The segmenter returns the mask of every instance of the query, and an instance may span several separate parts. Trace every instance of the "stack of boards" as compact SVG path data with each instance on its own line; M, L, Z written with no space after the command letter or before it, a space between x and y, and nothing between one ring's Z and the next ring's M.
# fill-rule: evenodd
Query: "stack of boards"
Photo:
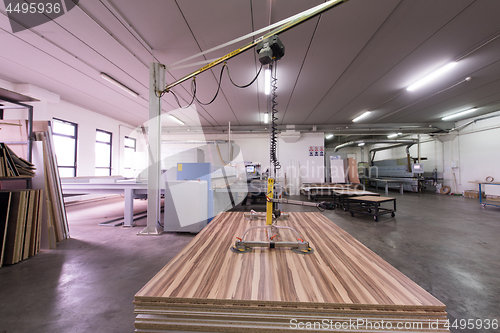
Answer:
M30 177L33 177L35 174L35 168L33 164L18 156L4 143L0 143L0 178Z
M206 227L150 281L135 296L135 332L167 332L171 331L210 332L278 332L308 331L359 332L449 332L445 325L447 317L445 305L439 301L355 239L319 213L290 213L289 220L281 221L277 225L292 227L309 242L315 252L308 254L297 254L286 248L271 249L254 249L247 253L234 253L229 250L238 236L242 235L247 228L265 223L258 220L245 220L242 212L222 213ZM265 240L264 229L254 229L247 234L246 240ZM295 240L289 230L279 231L278 240Z
M6 190L0 192L0 242L1 248L0 267L3 264L14 264L38 253L40 249L40 244L42 220L43 190Z
M52 136L50 130L42 132L36 132L36 139L43 142L43 152L44 168L47 210L47 222L49 233L49 248L54 249L56 246L56 242L69 238L69 229L66 212L63 200L62 188L57 165Z

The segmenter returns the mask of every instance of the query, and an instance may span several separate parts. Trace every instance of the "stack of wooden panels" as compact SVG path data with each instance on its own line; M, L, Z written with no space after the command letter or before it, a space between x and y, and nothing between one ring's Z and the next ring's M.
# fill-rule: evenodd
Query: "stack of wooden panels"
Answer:
M300 329L307 331L398 332L448 332L444 325L447 317L444 305L412 281L319 213L290 213L290 219L279 223L294 228L309 242L316 252L305 255L295 253L288 249L255 249L250 252L241 254L230 252L229 247L234 244L235 236L241 236L246 228L263 223L256 220L245 220L242 213L222 213L198 234L188 246L184 249L135 295L136 332L198 331L211 332L291 332ZM247 240L263 240L266 234L258 229L249 233ZM279 240L293 240L290 231L280 231Z
M27 177L33 177L35 174L35 169L33 164L18 156L5 144L0 142L0 177L4 178Z
M0 191L0 242L1 247L0 266L3 264L13 264L32 256L39 252L42 220L43 190L14 190L12 191Z
M36 135L37 141L43 141L43 154L44 166L47 212L47 222L49 230L49 248L56 248L56 242L69 238L69 229L66 212L64 204L61 184L53 142L52 135L50 130L43 132L37 132Z

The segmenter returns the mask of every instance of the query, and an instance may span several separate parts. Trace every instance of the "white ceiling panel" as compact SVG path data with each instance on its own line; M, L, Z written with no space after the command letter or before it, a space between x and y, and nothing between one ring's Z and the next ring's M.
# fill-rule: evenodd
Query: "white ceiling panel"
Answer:
M478 114L494 111L499 105L500 55L500 1L486 0L351 0L280 35L286 54L278 63L277 97L279 126L296 125L309 128L316 124L320 130L335 129L350 124L353 118L366 110L373 110L372 115L357 126L397 126L402 123L410 123L428 127L428 123L440 123L442 115L474 105L480 106ZM60 95L62 99L137 126L147 120L148 110L149 62L158 61L167 66L166 82L170 83L247 43L249 39L182 63L185 68L172 68L175 63L289 17L319 4L324 1L254 0L211 0L203 1L181 0L80 0L79 7L51 22L39 26L34 29L13 34L2 3L0 14L0 78L19 83L31 83ZM244 89L235 88L225 72L218 97L210 106L194 102L202 126L209 128L227 128L230 121L232 128L264 130L263 115L267 111L267 98L263 93L263 77L259 77L253 85ZM254 48L228 61L233 79L239 84L248 83L261 67ZM452 60L460 60L452 72L423 89L412 93L405 91L406 86L434 69ZM217 90L221 65L196 76L198 100L208 102ZM141 98L134 98L100 78L99 72L105 72L139 93ZM191 102L191 80L173 88L182 107ZM166 93L163 98L163 111L183 115L171 93ZM469 75L473 80L455 85Z
M315 35L292 98L287 105L286 116L282 121L301 124L309 121L316 108L336 84L373 36L374 32L382 25L398 3L398 1L386 1L381 3L370 1L361 1L348 3L323 15ZM330 105L320 106L324 111L313 119L315 123L322 123L332 116L340 106L338 101L333 101ZM354 16L361 24L352 24ZM342 85L338 85L339 92L343 91ZM323 84L313 84L319 81Z
M452 0L445 0L436 2L428 1L426 6L422 6L420 2L410 1L401 1L384 23L376 32L364 48L331 89L307 120L307 123L315 123L321 119L316 115L321 113L330 105L336 105L327 121L341 123L349 122L354 117L353 113L358 114L364 111L367 106L372 110L378 101L366 101L361 109L347 107L353 100L359 98L360 94L383 76L397 64L407 57L444 25L462 10L465 4L452 6L449 5L458 3ZM391 97L383 94L381 98ZM427 61L437 61L434 59L427 59ZM433 53L434 58L440 56ZM391 87L382 86L387 90ZM446 59L440 60L445 63Z

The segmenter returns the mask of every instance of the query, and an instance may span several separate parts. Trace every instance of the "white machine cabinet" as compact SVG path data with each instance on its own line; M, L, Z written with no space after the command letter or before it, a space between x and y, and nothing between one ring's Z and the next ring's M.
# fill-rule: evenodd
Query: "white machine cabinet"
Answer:
M208 189L207 181L197 180L191 181L169 181L165 192L164 215L164 232L184 232L197 233L207 225L208 218Z

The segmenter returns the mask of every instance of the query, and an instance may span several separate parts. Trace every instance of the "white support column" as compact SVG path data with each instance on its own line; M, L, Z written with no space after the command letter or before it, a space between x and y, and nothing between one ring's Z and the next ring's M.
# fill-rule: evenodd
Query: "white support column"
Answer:
M147 227L138 234L141 235L158 235L163 232L163 228L160 224L160 196L161 140L161 100L157 95L157 91L162 91L165 86L165 68L162 64L156 63L150 63L149 104L148 141L149 158L148 177L148 195L147 218Z
M131 188L125 188L124 193L124 200L125 198L124 205L125 203L124 212L124 222L123 226L126 227L132 227L134 226L133 217L134 213L133 212L133 206L134 194L132 193L135 191Z

